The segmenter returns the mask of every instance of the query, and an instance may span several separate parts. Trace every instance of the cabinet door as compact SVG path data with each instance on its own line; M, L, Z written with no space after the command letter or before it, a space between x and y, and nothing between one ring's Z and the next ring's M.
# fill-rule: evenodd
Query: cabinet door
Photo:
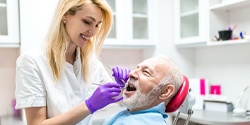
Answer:
M18 0L0 0L0 36L0 46L3 47L19 47L19 28L18 11Z
M208 27L207 20L208 15L207 12L207 8L208 4L207 1L201 0L175 0L175 41L176 45L193 45L206 44L207 39L206 36Z
M154 0L127 0L125 1L129 3L126 5L129 5L126 10L128 13L128 22L127 33L128 42L125 44L136 45L146 46L149 45L154 45L155 40L154 37L156 36L155 31L156 31L154 23L156 18L154 12L156 10L156 6L157 2Z
M108 0L108 1L111 6L113 10L114 16L114 26L111 31L108 38L105 43L105 45L109 45L113 46L118 45L124 45L133 47L154 46L155 43L156 29L153 25L156 19L155 14L153 14L156 9L157 2L154 0Z
M123 38L125 37L123 33L124 28L125 26L120 24L123 24L124 18L123 12L124 0L107 0L108 4L111 6L113 13L113 25L111 30L109 34L107 39L104 44L107 45L111 46L114 45L122 45L124 40Z

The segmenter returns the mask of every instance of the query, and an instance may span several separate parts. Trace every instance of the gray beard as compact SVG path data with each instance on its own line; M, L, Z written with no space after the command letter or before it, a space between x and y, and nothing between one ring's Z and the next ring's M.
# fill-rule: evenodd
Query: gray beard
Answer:
M161 93L161 87L158 86L158 85L153 88L149 93L145 94L141 93L139 89L138 82L139 81L135 81L134 84L136 86L137 90L131 97L127 98L124 94L123 92L123 97L124 97L122 102L121 104L125 106L128 109L133 110L131 109L136 109L151 105L158 97Z

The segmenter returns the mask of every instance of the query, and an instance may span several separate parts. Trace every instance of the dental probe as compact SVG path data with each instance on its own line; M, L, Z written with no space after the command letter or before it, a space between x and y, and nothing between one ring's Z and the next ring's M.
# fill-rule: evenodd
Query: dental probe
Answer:
M94 85L102 86L102 84L98 83L93 83L92 81L93 86ZM125 85L126 83L123 79L120 79ZM112 68L108 65L107 66L112 72Z
M102 84L98 83L93 83L92 81L93 86L94 85L102 86Z
M120 79L125 85L126 83L123 79ZM108 65L107 66L112 72L112 68Z

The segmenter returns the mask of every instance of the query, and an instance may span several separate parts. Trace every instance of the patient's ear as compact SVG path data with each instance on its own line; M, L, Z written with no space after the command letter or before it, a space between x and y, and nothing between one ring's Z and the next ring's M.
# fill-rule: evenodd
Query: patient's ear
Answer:
M170 98L171 97L173 96L171 96L174 92L175 87L172 85L168 85L164 86L164 87L162 91L160 97L159 95L159 99L164 101Z

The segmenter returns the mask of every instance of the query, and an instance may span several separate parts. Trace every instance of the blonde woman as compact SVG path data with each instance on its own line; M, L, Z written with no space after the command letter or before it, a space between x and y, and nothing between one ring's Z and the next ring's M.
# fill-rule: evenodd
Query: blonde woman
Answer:
M59 0L55 15L44 44L41 48L34 50L19 57L16 64L16 98L17 102L16 107L18 109L25 109L26 117L28 125L91 125L92 123L91 117L93 113L111 103L114 103L123 99L119 94L121 92L120 88L123 87L128 78L129 69L118 67L113 68L113 75L116 82L112 82L112 80L105 69L103 65L97 58L101 50L104 40L109 32L112 24L112 12L106 0ZM103 84L98 87L92 83L94 83Z

